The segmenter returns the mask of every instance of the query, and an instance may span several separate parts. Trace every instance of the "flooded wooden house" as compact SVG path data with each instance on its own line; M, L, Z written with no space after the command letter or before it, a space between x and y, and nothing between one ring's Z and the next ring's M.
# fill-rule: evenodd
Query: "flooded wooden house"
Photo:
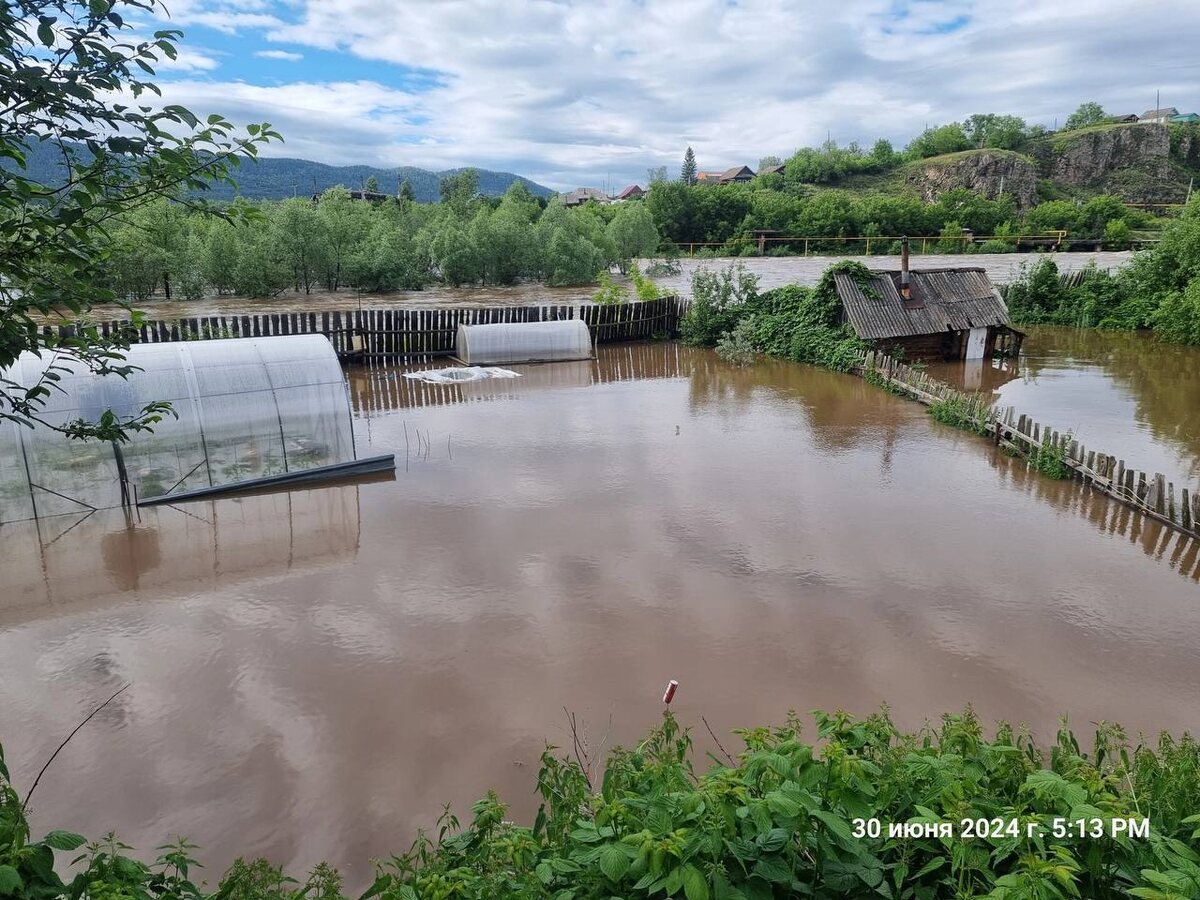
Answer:
M845 272L835 274L836 289L841 303L842 321L850 324L860 338L878 349L912 360L956 360L989 359L996 355L1018 355L1023 334L1010 326L1007 305L983 268L967 267L909 270L905 246L900 270L872 271L869 280L863 283Z

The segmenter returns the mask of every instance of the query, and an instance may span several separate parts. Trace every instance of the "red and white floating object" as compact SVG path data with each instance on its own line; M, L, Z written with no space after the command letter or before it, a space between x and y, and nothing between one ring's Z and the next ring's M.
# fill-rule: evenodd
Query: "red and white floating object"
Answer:
M667 685L663 697L663 704L671 704L679 684L677 680L670 680Z

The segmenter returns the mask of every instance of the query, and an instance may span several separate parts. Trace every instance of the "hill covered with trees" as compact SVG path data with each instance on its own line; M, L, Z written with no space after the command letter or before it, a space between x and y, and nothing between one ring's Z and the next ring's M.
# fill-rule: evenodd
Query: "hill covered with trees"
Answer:
M410 184L413 198L420 203L438 201L442 181L465 170L454 169L437 172L415 167L383 168L359 165L332 166L308 160L284 157L261 157L244 161L236 172L236 188L230 184L212 184L204 194L208 199L229 201L238 196L253 200L279 200L299 196L311 196L337 186L360 190L370 182L381 192L397 196L406 180ZM31 180L43 184L59 184L63 181L64 171L61 154L55 145L31 140L27 142L25 176ZM513 173L476 169L478 190L485 196L500 197L514 183L523 184L533 196L548 197L553 193L549 188ZM0 163L12 165L7 159Z

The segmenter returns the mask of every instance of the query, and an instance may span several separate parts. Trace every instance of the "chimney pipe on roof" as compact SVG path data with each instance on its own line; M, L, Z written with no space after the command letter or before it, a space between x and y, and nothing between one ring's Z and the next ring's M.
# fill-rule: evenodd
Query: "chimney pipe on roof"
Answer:
M901 238L901 259L900 290L901 296L907 301L910 297L909 245L909 240L906 236Z

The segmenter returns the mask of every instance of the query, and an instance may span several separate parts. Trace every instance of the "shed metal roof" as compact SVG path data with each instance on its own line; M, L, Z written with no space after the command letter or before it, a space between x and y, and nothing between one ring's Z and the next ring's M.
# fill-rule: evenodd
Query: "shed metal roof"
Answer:
M1008 308L982 268L910 270L912 295L924 305L906 304L898 290L900 271L872 271L867 293L850 276L840 272L835 274L835 285L848 320L860 338L869 340L939 333L947 331L1009 324Z

